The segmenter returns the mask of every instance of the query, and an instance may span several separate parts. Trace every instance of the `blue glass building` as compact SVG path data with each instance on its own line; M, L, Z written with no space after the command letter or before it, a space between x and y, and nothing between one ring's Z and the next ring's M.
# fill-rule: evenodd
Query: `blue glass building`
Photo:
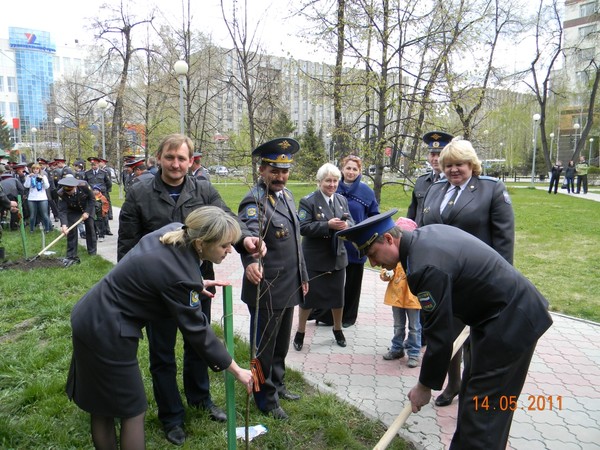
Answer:
M50 36L49 32L21 28L9 27L9 47L14 50L16 66L16 74L18 86L18 104L19 108L21 133L29 133L31 127L40 127L47 119L47 112L46 107L51 98L51 91L54 80L53 65L53 59L56 51L56 47Z

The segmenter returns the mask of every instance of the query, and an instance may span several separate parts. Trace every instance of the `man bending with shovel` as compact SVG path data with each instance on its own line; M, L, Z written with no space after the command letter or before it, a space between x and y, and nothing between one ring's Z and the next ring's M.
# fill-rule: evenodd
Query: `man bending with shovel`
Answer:
M430 402L432 389L441 389L451 357L453 340L460 331L455 329L454 318L460 318L464 324L470 326L471 358L466 360L460 390L456 429L449 450L498 450L506 448L511 423L537 341L552 324L547 301L528 280L494 250L480 240L456 227L438 224L428 225L411 232L397 228L391 216L398 211L394 209L385 213L373 216L357 225L336 234L350 241L367 257L372 265L392 269L400 261L405 270L410 289L417 297L426 314L424 327L428 343L422 362L418 384L407 394L414 414Z
M92 190L87 182L74 178L73 175L67 175L58 182L59 187L58 194L58 209L61 226L61 232L67 236L67 256L64 261L65 268L81 262L78 256L78 236L76 227L68 228L82 218L85 228L87 250L90 255L95 255L97 250L97 242L93 219L95 211L95 198Z

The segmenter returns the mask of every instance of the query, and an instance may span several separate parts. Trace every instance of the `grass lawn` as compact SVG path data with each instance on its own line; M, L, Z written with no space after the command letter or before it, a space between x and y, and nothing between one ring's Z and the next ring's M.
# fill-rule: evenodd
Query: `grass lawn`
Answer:
M79 252L83 263L69 268L48 268L25 272L18 270L0 270L0 409L0 449L74 449L91 447L88 417L65 397L64 388L71 351L69 315L74 303L111 268L110 262L88 256L84 250ZM516 219L516 241L515 264L540 290L549 300L553 311L600 322L600 287L596 281L600 269L600 203L585 200L577 196L551 195L539 190L510 187ZM254 406L250 407L250 424L263 423L270 431L249 445L252 449L371 449L385 431L382 425L367 419L357 410L340 401L334 396L317 392L297 372L289 371L288 382L291 390L305 393L302 402L284 404L293 420L287 423L276 422L261 415ZM225 449L225 427L209 420L204 412L188 411L186 425L190 436L184 448ZM158 449L167 447L156 413L148 370L146 340L140 343L139 356L150 403L146 419L147 449ZM411 196L395 184L384 187L381 211L396 207L404 215ZM248 188L247 184L216 184L227 204L235 209ZM16 232L5 232L3 241L8 259L22 259L24 255L20 234ZM213 373L213 399L224 406L224 385L222 375ZM33 256L42 248L39 233L30 236L27 231L27 256ZM242 426L246 395L236 386L238 416L237 425ZM315 184L291 184L290 188L298 199L315 189ZM248 367L247 344L238 339L235 358ZM64 238L53 248L59 256L65 254L66 246ZM389 448L394 449L407 448L397 437ZM115 204L119 204L118 196L114 194Z

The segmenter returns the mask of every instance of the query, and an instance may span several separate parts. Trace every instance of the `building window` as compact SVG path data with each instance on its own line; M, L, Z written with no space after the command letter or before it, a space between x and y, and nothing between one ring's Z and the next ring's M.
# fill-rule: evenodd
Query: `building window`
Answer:
M576 74L576 79L578 83L587 85L589 82L590 81L590 77L587 71L577 71Z
M4 92L4 77L2 76L0 76L0 92Z
M582 39L585 39L589 37L594 33L596 32L596 24L592 24L592 25L583 26L578 29L579 33L579 37Z
M11 93L16 93L17 91L16 78L14 77L7 77L7 82L8 92Z
M579 49L577 53L577 57L579 62L585 62L589 63L591 61L595 59L595 48L586 48L582 49Z
M10 115L13 118L17 118L19 117L18 110L18 104L14 102L10 102L12 103L9 103Z
M3 116L1 117L6 118L5 102L0 102L0 116Z
M580 17L586 17L595 14L597 9L595 0L594 2L590 2L580 5Z

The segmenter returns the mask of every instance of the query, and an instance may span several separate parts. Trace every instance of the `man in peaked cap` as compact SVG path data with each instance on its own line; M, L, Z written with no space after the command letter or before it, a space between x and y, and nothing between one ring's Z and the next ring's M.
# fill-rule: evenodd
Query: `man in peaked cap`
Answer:
M428 225L410 232L396 227L391 217L398 211L394 209L385 213L374 216L355 226L337 233L341 237L350 241L369 258L370 264L392 270L399 261L405 270L410 291L415 294L426 313L424 327L428 336L428 346L423 358L418 383L408 394L414 413L430 402L432 389L438 390L442 388L450 360L453 343L459 331L453 327L453 319L459 318L470 327L471 357L465 364L459 395L458 423L449 449L504 449L507 443L512 417L525 381L532 356L538 340L552 324L547 301L528 280L492 248L477 238L455 227L442 224Z
M138 159L140 160L135 160L125 164L133 170L133 177L130 181L130 185L144 180L145 179L154 177L154 175L149 172L145 163L145 159Z
M300 396L289 392L284 384L285 360L289 349L294 307L302 302L308 290L308 276L301 246L300 228L292 193L285 188L293 161L293 156L300 148L298 142L290 138L278 138L265 143L256 148L251 154L260 159L259 171L260 179L239 204L238 215L251 231L261 235L269 250L260 267L256 259L242 254L242 260L245 270L241 298L247 304L250 314L250 342L256 349L258 367L264 376L258 391L254 393L255 403L262 412L280 420L290 418L280 405L280 400L298 400ZM260 298L257 306L257 291L260 287ZM256 323L257 334L252 333Z
M201 151L193 152L192 164L190 169L191 175L197 178L204 179L210 181L210 176L208 170L202 166L201 162L201 158L203 155Z
M413 219L419 226L422 214L423 202L426 192L432 184L440 179L443 175L443 171L438 162L440 151L454 138L450 134L438 131L433 131L425 134L422 138L423 142L428 145L428 152L427 159L432 168L432 171L418 177L413 188L412 199L405 217Z
M101 193L105 196L109 203L109 220L112 215L110 211L112 207L110 195L110 192L112 188L112 180L110 174L105 170L100 167L101 159L96 157L90 157L86 159L91 163L91 168L83 173L83 179L91 186L98 185L101 189ZM108 235L112 235L108 221L107 220L105 233Z

